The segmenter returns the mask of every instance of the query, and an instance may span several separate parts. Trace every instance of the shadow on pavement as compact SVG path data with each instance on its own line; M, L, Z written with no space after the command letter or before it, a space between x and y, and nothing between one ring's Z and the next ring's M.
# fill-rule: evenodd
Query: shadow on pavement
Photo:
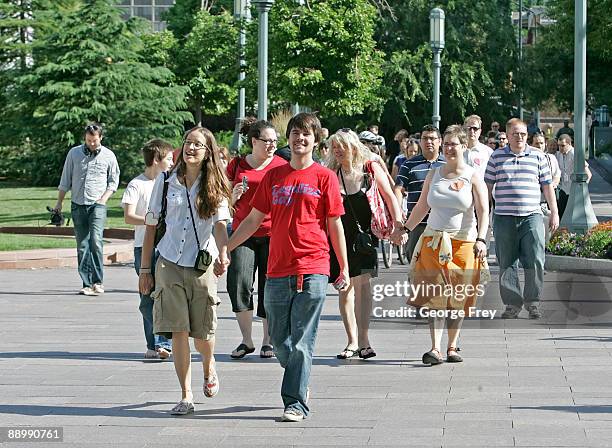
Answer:
M140 409L152 406L163 405L173 406L175 402L147 402L139 404L125 405L104 408L100 407L21 405L0 405L0 414L8 414L38 416L50 415L55 416L61 415L66 416L97 416L139 418L171 418L168 410L154 410ZM278 409L277 407L263 406L232 406L224 408L197 410L193 414L179 418L197 418L211 420L217 419L268 420L276 420L277 416L236 416L235 413Z

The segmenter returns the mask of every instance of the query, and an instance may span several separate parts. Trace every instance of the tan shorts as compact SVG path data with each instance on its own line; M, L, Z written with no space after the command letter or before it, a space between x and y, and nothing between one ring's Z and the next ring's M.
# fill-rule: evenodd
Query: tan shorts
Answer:
M214 337L217 324L217 307L220 302L217 293L217 284L211 264L205 273L200 274L192 268L188 268L176 265L160 256L155 266L155 290L152 296L154 303L153 316L155 333L171 339L173 332L189 332L190 337L206 340L210 340Z

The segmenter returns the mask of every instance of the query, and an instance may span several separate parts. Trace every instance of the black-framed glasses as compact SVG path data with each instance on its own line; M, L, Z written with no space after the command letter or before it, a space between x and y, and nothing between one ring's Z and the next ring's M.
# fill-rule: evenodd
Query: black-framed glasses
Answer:
M474 132L476 132L482 128L475 126L466 126L465 128L466 130L470 130Z
M270 146L271 145L276 146L278 142L278 140L271 139L267 140L267 139L256 138L256 140L263 142L266 146Z

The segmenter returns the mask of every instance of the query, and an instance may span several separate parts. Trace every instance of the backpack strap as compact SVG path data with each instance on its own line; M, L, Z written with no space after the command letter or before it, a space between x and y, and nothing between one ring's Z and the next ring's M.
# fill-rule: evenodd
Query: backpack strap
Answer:
M169 173L166 171L163 172L164 178L164 182L162 196L162 205L160 214L160 218L161 220L165 220L167 212L167 194L169 182L168 183L169 177Z

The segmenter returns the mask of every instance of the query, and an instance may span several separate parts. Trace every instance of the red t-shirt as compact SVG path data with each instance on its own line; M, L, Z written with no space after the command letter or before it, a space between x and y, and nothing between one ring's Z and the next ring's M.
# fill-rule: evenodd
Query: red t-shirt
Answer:
M232 227L235 231L239 227L240 223L247 217L252 208L250 203L259 185L265 174L273 168L287 164L285 160L275 155L272 160L264 169L260 170L253 169L246 160L246 157L236 157L231 160L227 168L228 177L233 187L242 181L243 176L246 176L248 180L248 189L234 205L235 209L233 218ZM253 235L256 237L269 236L271 223L270 216L267 215L259 228Z
M272 228L267 273L268 277L282 277L301 274L320 274L329 275L329 247L327 235L327 218L344 215L344 210L336 173L314 162L310 167L300 170L295 170L288 164L270 170L264 177L251 203L252 207L266 214L270 213Z

